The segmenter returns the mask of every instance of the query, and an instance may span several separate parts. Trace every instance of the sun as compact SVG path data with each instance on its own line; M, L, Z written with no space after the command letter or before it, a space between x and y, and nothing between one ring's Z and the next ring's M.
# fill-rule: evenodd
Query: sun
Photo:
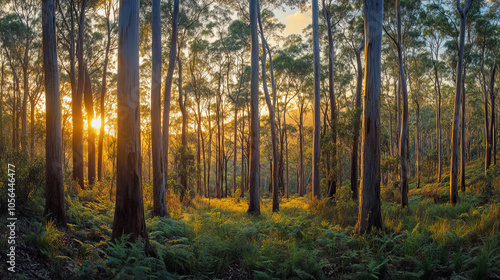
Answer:
M96 118L95 117L92 121L92 127L97 130L100 129L101 123L100 117Z

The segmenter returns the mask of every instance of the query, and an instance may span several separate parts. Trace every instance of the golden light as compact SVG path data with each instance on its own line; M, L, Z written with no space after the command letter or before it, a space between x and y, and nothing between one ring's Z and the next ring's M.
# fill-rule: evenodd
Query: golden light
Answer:
M99 116L98 118L94 118L92 121L92 127L97 130L100 129L101 121Z

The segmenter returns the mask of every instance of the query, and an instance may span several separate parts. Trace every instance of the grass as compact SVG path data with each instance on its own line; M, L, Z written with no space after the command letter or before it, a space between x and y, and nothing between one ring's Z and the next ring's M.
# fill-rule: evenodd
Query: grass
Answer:
M480 162L474 162L468 166L466 177L468 187L465 193L460 193L460 201L455 207L447 203L448 181L443 177L443 183L424 183L421 189L410 188L409 208L404 209L387 193L397 193L390 184L381 188L389 199L383 199L382 208L383 228L362 236L354 234L358 204L352 200L349 188L343 185L333 200L327 199L312 202L306 197L281 198L279 212L273 214L269 197L261 200L261 217L247 216L247 201L236 196L223 199L209 199L196 198L186 207L172 194L168 200L170 218L151 217L151 200L146 197L146 224L152 249L146 254L144 240L128 243L126 236L114 243L109 242L114 209L106 191L98 189L77 191L73 182L67 182L67 208L69 223L68 229L56 229L51 222L43 224L40 217L34 216L29 229L22 237L27 247L34 248L53 269L50 273L51 278L82 279L339 279L500 279L500 185L498 181L498 169L485 176ZM6 249L5 238L0 237L2 254ZM29 271L22 275L30 278Z

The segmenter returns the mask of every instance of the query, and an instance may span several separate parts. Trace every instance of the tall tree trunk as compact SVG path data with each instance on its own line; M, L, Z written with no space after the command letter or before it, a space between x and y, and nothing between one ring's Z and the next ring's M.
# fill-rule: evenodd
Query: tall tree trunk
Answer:
M208 130L209 134L208 151L208 158L207 177L207 189L208 189L207 193L207 197L211 198L210 179L210 175L212 156L212 135L211 116L210 110L211 106L211 100L209 96L208 113L208 123L209 127Z
M305 176L303 160L304 162L303 149L303 116L304 112L303 104L299 105L301 106L299 112L299 156L300 160L299 165L299 180L298 189L299 195L301 198L304 194L304 193Z
M34 100L30 100L30 113L31 111L30 118L30 133L31 137L30 142L30 158L34 160L35 154L35 120L36 108L36 104ZM0 143L3 144L3 138L0 137ZM1 122L1 118L0 116L0 120Z
M333 167L335 167L337 155L337 149L336 142L337 138L336 119L336 102L334 90L334 49L332 32L331 17L330 11L326 8L325 0L322 0L323 10L323 15L326 21L327 25L328 41L329 49L328 70L329 90L330 108L331 118L332 139L333 147L331 156L333 161ZM335 168L334 169L332 175L328 174L329 186L328 197L332 197L336 192L337 184ZM326 122L325 125L326 128Z
M98 181L102 181L103 177L103 171L104 167L103 162L103 142L105 130L104 131L105 123L105 111L104 107L105 101L105 96L107 89L107 70L109 59L109 54L111 42L111 34L110 21L109 16L110 18L110 12L111 8L109 7L106 11L107 40L106 47L105 58L103 68L102 84L101 88L100 105L100 112L101 122L99 135L98 146L98 168L97 166L98 172Z
M59 87L59 77L57 57L56 28L55 30L55 7L54 0L43 0L42 4L43 52L43 64L45 75L45 92L46 114L46 193L45 197L46 201L45 205L44 216L48 215L55 220L58 225L65 226L67 221L64 198L64 189L62 161L63 161L62 144L61 115L61 111Z
M276 126L275 109L275 95L273 90L273 101L271 101L270 95L268 89L266 71L265 67L266 65L266 57L268 49L267 41L265 39L261 19L260 10L260 6L258 9L258 21L259 25L262 44L263 51L262 60L261 67L262 65L262 75L263 85L267 106L270 114L269 119L270 117L271 140L272 144L272 165L270 170L271 172L271 180L272 192L273 204L272 208L273 212L279 211L279 205L278 172L278 155ZM272 63L272 58L270 58L270 63ZM272 67L271 72L272 74Z
M401 85L403 101L403 113L401 126L399 146L401 170L400 169L401 193L401 203L402 207L408 207L408 166L407 157L408 148L407 144L408 140L408 97L407 84L405 72L403 63L402 44L401 17L401 13L400 0L396 0L397 18L397 44L398 60L400 84Z
M27 52L28 48L26 46L25 59L25 63L27 64L23 64L23 94L21 110L21 149L26 152L28 152L27 147L28 138L27 129L27 104L29 92L28 83L28 75L27 56Z
M241 110L242 114L241 119L242 123L241 128L241 178L240 182L241 188L240 186L241 191L241 195L242 199L244 197L245 189L246 176L245 159L245 154L244 156L245 150L245 139L244 135L245 125L245 121L244 110Z
M94 117L93 102L93 97L90 78L87 67L88 66L84 65L85 75L85 81L84 98L85 106L87 114L88 138L88 184L91 185L95 182L96 169L95 146L95 132L92 126L92 121Z
M312 16L313 38L313 54L314 66L313 70L314 78L314 106L313 113L314 117L313 122L313 141L312 182L312 196L319 199L321 197L320 188L319 168L320 154L320 105L320 58L319 41L318 10L318 0L312 0Z
M416 121L415 125L416 127L415 136L415 140L416 164L415 162L416 174L417 184L416 188L419 189L420 187L420 149L419 128L420 130L419 124L420 116L419 118L420 110L420 106L417 102L416 107L416 113L415 111L416 117Z
M164 178L165 182L168 182L168 162L169 140L169 128L170 112L171 90L173 78L173 75L177 53L178 28L179 8L179 0L174 0L174 3L172 17L172 30L170 50L168 67L166 79L165 84L164 97L163 120L163 129L162 133L163 149L163 168Z
M182 85L182 63L179 57L177 57L178 67L178 82L179 104L182 116L182 126L181 139L181 143L184 150L182 154L187 155L188 146L187 141L187 111L184 104L184 99ZM180 197L182 202L187 192L189 193L187 181L188 177L187 170L187 164L184 158L181 163L180 183L182 186L181 196Z
M460 15L460 24L459 47L458 61L457 66L455 100L452 130L451 145L451 157L450 180L450 203L456 204L458 199L458 162L459 152L458 148L459 144L459 122L461 103L462 96L461 92L462 88L462 76L463 54L465 42L466 15L473 1L474 0L468 0L464 9L461 9L460 0L457 0L457 9Z
M4 139L3 112L3 106L4 86L4 60L2 59L1 73L0 88L0 152L3 156L4 149L5 151L4 143ZM0 156L1 160L2 156Z
M383 16L383 0L365 0L364 13L365 39L365 86L362 131L361 168L360 199L358 217L356 228L356 233L364 233L370 231L372 227L382 228L380 197L380 101L381 75L382 24Z
M117 182L115 212L111 239L119 238L124 234L131 234L131 241L140 236L149 244L144 215L141 174L140 118L139 65L139 0L120 0L118 35L118 74L117 89L118 111L117 152Z
M259 49L257 23L259 0L249 0L250 27L251 35L251 86L250 91L251 95L250 110L250 148L249 181L249 207L247 212L251 215L260 215L259 191L260 185L260 176L259 172L260 158L260 151L259 147L260 143L259 126L259 91L258 87L259 63Z
M83 40L84 32L85 10L87 0L82 0L79 22L79 33L77 45L78 69L78 81L77 88L72 97L73 131L73 179L78 182L79 187L84 189L84 175L83 152L83 124L82 105L82 101L85 84L85 74L83 58Z
M161 19L160 0L153 0L152 7L152 76L151 99L151 129L152 145L153 191L153 210L152 214L155 216L163 217L167 215L166 201L165 180L163 167L162 154L161 113L161 58Z
M465 97L465 85L466 71L466 67L464 64L464 69L462 81L462 95L460 121L460 165L461 163L460 172L460 185L461 191L465 192L465 174L466 154L466 150L465 135L466 131L465 126L465 104L466 106Z
M442 175L442 156L441 139L442 135L440 122L441 118L441 98L440 83L438 73L437 63L439 62L438 57L438 49L436 52L436 60L434 63L435 86L436 94L436 141L438 157L437 180L440 184Z
M491 70L489 83L488 90L490 95L491 103L491 127L489 123L488 112L488 97L486 89L484 91L484 100L485 122L486 145L485 168L485 175L491 164L491 162L493 142L495 138L494 132L495 112L495 100L494 85L494 81L496 66L496 58L495 56L494 64Z
M496 165L496 136L495 138L496 132L496 125L495 104L495 100L496 96L494 90L494 84L496 65L496 56L493 67L494 68L490 71L492 72L490 76L489 88L491 103L491 120L489 146L493 147L493 165Z
M356 112L355 115L355 119L353 131L352 153L351 156L351 183L352 199L358 199L358 150L359 140L360 120L360 116L362 112L361 105L361 99L363 76L362 77L363 71L361 63L361 52L364 46L364 40L355 50L357 65L357 83L356 87L355 108Z

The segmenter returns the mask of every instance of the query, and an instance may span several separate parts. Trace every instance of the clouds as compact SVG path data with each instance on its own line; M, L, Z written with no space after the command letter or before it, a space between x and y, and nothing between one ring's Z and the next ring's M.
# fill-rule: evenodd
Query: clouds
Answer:
M291 34L301 34L303 33L303 29L307 27L308 25L312 23L312 14L310 9L309 8L306 12L302 12L298 11L292 14L287 15L282 21L286 26L285 30L284 31L284 35L287 36Z

